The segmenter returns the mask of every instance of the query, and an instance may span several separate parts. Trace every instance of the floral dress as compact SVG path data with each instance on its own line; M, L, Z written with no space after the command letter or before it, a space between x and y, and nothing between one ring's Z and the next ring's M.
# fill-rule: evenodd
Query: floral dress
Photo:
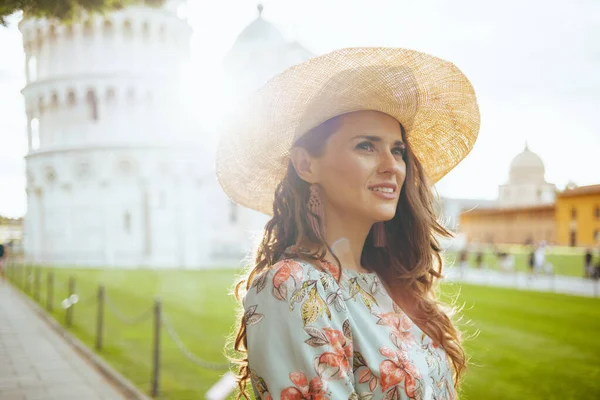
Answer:
M339 285L337 281L340 272L337 266L327 263L321 264L330 271L325 273L304 260L284 259L256 277L244 299L245 321L247 332L248 361L252 386L257 399L312 399L316 400L377 399L455 399L452 374L445 351L433 343L391 299L376 273L361 273L350 270L342 270Z

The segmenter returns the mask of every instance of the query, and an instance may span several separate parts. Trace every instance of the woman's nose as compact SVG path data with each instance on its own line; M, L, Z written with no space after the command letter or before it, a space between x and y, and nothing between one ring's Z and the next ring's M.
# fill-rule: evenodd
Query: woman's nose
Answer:
M403 164L403 160L400 159L389 151L380 153L378 172L381 173L386 173L386 172L395 174L401 171L401 164Z

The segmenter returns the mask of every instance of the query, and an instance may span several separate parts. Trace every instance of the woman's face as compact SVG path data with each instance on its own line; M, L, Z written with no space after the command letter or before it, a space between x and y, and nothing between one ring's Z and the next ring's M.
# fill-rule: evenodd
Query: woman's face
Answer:
M361 111L341 115L339 129L326 140L324 153L319 157L311 160L311 165L314 165L314 179L324 190L327 204L341 216L350 215L367 219L374 222L391 220L395 215L401 189L404 182L406 171L404 156L406 149L402 136L399 122L391 116L375 111Z

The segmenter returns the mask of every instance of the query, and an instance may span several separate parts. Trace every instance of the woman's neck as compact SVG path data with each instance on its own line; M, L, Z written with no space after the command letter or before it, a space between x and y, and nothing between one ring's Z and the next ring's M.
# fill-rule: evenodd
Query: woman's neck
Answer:
M351 218L347 215L341 215L330 209L326 210L326 241L329 245L333 254L326 254L326 259L331 262L335 262L333 255L337 256L343 268L355 270L361 272L365 271L361 264L361 258L366 238L372 226L372 222L366 221L362 221Z

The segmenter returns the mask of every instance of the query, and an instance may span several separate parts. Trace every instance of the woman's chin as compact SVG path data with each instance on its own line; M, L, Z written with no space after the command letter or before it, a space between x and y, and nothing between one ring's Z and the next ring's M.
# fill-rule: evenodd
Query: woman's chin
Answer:
M373 213L372 218L375 222L385 222L390 220L394 218L396 210L395 209L391 210L385 210L381 209L377 210Z

